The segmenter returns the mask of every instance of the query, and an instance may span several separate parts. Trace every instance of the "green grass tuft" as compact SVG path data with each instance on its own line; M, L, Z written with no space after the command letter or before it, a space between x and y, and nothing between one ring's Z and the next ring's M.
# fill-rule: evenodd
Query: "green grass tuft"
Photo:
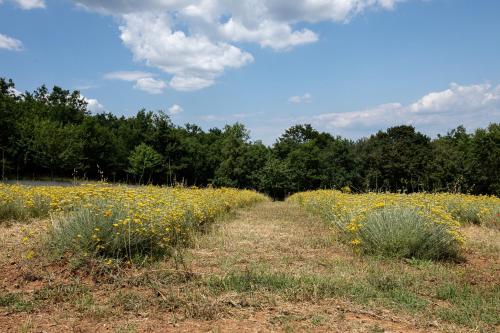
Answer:
M369 212L365 219L361 222L362 226L358 233L361 242L359 247L362 252L368 254L394 258L413 258L423 260L457 260L460 256L460 244L450 232L450 227L433 221L428 216L421 214L417 208L406 206L391 206Z
M170 248L162 247L147 233L137 232L136 227L129 221L129 228L119 230L115 227L117 223L122 223L128 216L129 212L118 203L101 200L95 200L91 204L83 205L54 219L52 227L49 231L47 242L48 247L57 255L68 253L90 257L101 257L119 261L126 259L139 262L147 258L159 257L171 252ZM108 214L102 214L105 210Z

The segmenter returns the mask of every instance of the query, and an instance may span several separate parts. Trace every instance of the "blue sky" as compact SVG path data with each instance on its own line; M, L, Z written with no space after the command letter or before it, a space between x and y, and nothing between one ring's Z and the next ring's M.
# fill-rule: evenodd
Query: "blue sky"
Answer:
M270 144L288 127L296 123L310 123L318 129L353 138L359 138L396 124L413 124L419 130L432 136L462 124L471 130L500 120L500 0L287 0L147 0L143 1L53 0L0 0L0 76L14 79L18 90L32 90L42 84L80 90L95 112L107 111L119 115L132 115L140 108L169 111L174 123L181 125L187 122L196 123L207 128L240 121L247 125L254 139L261 139Z

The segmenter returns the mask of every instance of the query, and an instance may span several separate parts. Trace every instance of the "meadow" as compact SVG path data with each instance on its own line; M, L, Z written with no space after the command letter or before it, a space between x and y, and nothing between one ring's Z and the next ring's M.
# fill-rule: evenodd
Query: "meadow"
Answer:
M131 332L176 330L181 331L240 331L473 332L496 332L500 325L500 201L499 197L441 193L392 194L388 193L352 194L347 187L343 191L323 190L296 193L283 202L274 202L265 196L250 190L143 186L129 187L98 183L78 186L29 186L0 184L0 242L4 245L0 257L0 332L34 331Z

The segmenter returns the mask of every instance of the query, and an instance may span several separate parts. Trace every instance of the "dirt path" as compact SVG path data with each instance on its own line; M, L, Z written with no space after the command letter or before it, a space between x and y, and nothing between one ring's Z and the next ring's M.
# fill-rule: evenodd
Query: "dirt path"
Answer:
M201 237L197 243L197 248L191 251L190 262L194 270L204 274L211 273L225 273L236 270L257 269L294 270L298 273L324 268L325 261L334 260L335 254L331 245L331 233L324 223L313 218L294 206L283 202L267 202L245 210L238 211L234 217L215 226L213 231Z
M343 274L343 269L359 264L359 258L352 256L352 251L333 241L333 233L324 222L311 216L293 204L282 202L267 202L248 209L237 212L236 216L215 226L214 230L200 238L195 249L191 250L188 256L187 265L197 274L204 276L229 276L232 283L244 283L245 273L279 278L282 274L289 276L308 276L329 277L336 274ZM394 315L387 311L374 311L355 305L343 298L317 298L307 295L307 286L297 286L305 289L303 294L299 290L297 297L288 297L287 292L281 293L274 290L266 290L265 281L261 289L249 291L230 290L222 295L224 301L233 307L227 317L202 323L190 320L180 324L179 328L189 331L191 327L209 331L219 331L230 332L234 331L255 332L267 331L356 332L426 332L438 330L425 324L420 326L414 318ZM271 280L266 282L270 284L279 283Z

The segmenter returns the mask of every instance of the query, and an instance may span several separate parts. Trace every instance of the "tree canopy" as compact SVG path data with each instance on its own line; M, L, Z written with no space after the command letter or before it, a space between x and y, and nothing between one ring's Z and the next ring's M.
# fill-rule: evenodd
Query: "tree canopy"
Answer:
M347 186L357 192L372 191L445 191L500 195L500 123L492 123L486 128L469 133L461 126L433 139L406 125L392 127L356 141L318 131L308 124L295 125L288 129L269 147L258 141L250 141L249 132L243 124L237 123L205 131L194 123L176 127L166 113L140 110L132 117L118 117L110 113L90 114L85 100L78 91L69 91L56 86L49 90L44 85L32 92L17 93L13 81L0 78L0 154L3 179L36 179L46 177L56 178L103 179L115 182L140 183L226 186L255 189L280 199L293 192L324 188L341 188Z

